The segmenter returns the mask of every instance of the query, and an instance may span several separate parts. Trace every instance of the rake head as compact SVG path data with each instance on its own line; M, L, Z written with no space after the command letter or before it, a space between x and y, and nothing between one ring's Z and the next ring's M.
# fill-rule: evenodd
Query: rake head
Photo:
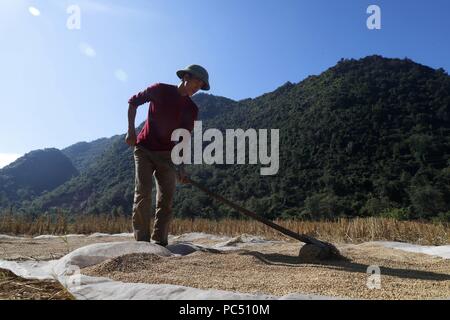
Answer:
M301 247L299 252L299 256L302 260L309 261L313 261L336 260L343 260L345 259L334 245L326 242L320 241L320 243L313 243L315 244L310 243L306 244Z

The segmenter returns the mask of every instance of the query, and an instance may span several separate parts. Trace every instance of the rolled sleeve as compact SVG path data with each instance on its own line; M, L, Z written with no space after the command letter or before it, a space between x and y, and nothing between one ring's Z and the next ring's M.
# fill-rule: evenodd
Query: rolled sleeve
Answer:
M145 103L147 103L151 101L155 101L156 100L160 90L160 83L157 83L150 86L144 90L132 96L128 101L129 104L134 106L137 107Z

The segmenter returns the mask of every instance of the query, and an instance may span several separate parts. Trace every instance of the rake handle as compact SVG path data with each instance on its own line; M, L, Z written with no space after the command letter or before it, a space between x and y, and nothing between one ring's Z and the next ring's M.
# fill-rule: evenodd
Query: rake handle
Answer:
M240 206L217 194L212 192L208 189L202 185L197 182L192 180L188 177L186 177L186 181L195 187L199 189L207 194L211 197L231 207L237 211L258 221L282 233L287 236L291 237L302 242L309 244L313 244L322 246L325 244L318 240L305 235L296 233L281 226L271 221L260 216L255 213Z
M327 247L327 243L321 241L303 234L299 234L285 228L269 220L257 215L257 214L240 206L217 194L212 192L208 189L202 185L186 176L185 178L186 182L190 184L204 192L211 197L229 206L237 211L258 221L284 234L285 235L305 243L308 244L313 244L322 247ZM144 148L140 150L142 150L153 160L167 165L177 172L177 168L172 164L174 163L169 162L158 155L150 152Z

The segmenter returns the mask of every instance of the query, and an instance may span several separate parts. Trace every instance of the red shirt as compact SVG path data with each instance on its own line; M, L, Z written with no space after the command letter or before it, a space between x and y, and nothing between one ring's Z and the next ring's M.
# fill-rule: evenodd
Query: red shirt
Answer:
M161 83L156 83L139 93L130 98L128 102L136 108L145 103L150 102L147 119L137 138L137 144L151 151L170 151L176 143L171 140L172 132L179 128L183 128L192 131L198 115L198 108L189 96L183 96L178 93L177 86Z

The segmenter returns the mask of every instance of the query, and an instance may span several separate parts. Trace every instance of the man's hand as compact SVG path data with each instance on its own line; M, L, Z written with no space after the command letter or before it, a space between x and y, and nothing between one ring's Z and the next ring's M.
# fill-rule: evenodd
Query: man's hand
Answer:
M125 139L127 144L132 147L136 145L137 139L136 134L134 130L129 130L127 134Z

